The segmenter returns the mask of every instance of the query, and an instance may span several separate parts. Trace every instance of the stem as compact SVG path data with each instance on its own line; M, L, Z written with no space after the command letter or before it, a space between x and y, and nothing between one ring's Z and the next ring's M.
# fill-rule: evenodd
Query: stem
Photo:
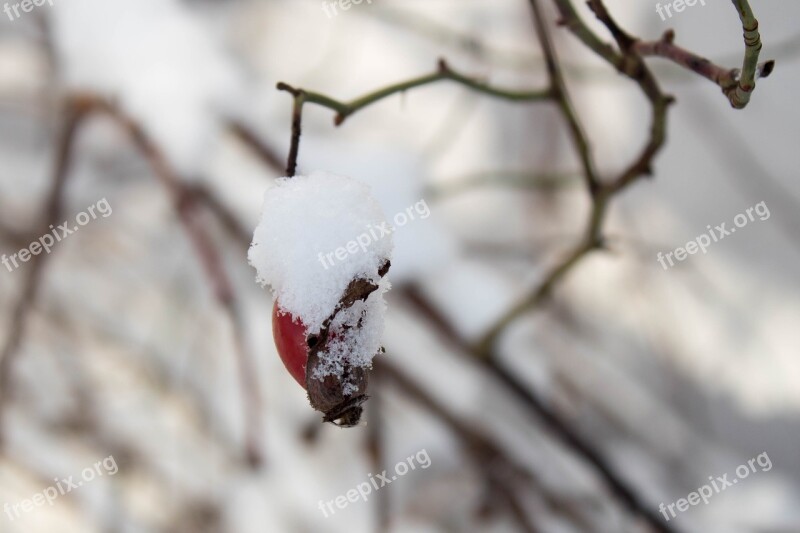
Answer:
M538 0L531 0L530 3L533 14L536 31L544 55L552 93L564 118L568 124L571 137L582 164L587 188L591 196L595 195L600 186L600 181L596 172L587 138L570 98L552 41L549 29L546 23Z
M312 103L336 112L334 123L338 126L354 113L388 97L411 89L447 80L454 82L483 94L510 101L543 101L554 97L553 89L533 90L517 90L494 87L483 81L460 73L452 69L444 60L440 60L436 72L391 85L369 93L348 102L338 100L323 94L293 87L280 81L276 86L277 90L289 92L294 98L291 143L287 166L287 174L290 178L295 175L300 142L303 104Z
M751 93L755 88L755 77L758 64L758 60L762 45L758 28L758 23L749 4L748 0L731 0L736 8L742 23L745 48L742 70L737 87L728 94L730 100L733 107L739 109L744 108L750 100ZM773 61L767 70L767 76L772 70L774 63Z
M18 356L21 345L26 332L29 314L34 304L41 285L45 264L50 255L46 254L33 255L28 266L22 290L12 312L8 335L0 355L0 447L4 439L2 429L6 426L2 422L7 404L12 398L12 383L11 376L14 362ZM61 127L53 173L53 179L42 217L44 223L30 236L48 234L51 227L63 221L66 184L74 158L75 144L81 124L89 111L90 104L82 98L77 97L66 102L64 111L65 117Z
M452 69L444 60L440 60L436 72L391 85L364 95L348 102L343 102L319 93L294 88L284 83L279 83L277 89L289 92L294 95L295 99L301 98L306 102L320 105L336 112L335 124L340 125L350 116L356 112L368 106L395 94L414 88L432 84L444 80L452 81L481 93L502 99L513 101L534 101L545 100L552 97L552 91L548 89L540 90L518 90L497 88L477 79L460 73Z
M747 0L731 0L738 11L742 25L745 50L741 70L725 68L717 65L705 58L674 44L674 31L668 30L659 41L636 41L631 48L638 56L658 56L669 60L708 79L720 87L734 108L739 109L746 107L755 88L756 77L766 78L774 69L775 61L771 60L762 63L758 62L762 45L758 28L758 22Z

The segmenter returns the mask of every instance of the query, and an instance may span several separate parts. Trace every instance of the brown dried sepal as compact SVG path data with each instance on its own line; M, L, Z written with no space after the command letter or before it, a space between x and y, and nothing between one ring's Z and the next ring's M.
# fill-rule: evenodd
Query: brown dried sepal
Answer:
M369 369L346 365L342 377L330 375L321 380L311 378L315 369L322 363L319 353L327 351L329 339L329 328L337 314L350 307L356 302L364 300L377 289L378 285L367 279L360 278L350 282L343 294L335 310L325 321L318 335L310 335L307 340L309 351L306 373L306 386L310 403L314 409L324 413L323 421L332 423L342 427L352 427L359 423L363 411L362 404L368 399L367 390ZM391 264L387 260L377 272L380 277L385 276ZM344 393L344 383L354 384L357 390L349 394Z

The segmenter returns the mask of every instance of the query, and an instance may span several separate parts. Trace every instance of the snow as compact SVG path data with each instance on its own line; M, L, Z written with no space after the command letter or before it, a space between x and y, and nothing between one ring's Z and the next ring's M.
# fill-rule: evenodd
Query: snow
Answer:
M343 376L345 362L354 367L370 367L372 358L380 351L386 306L383 296L389 285L387 281L382 280L377 291L373 292L365 301L357 301L350 307L337 314L330 327L334 333L325 352L320 353L320 364L316 366L311 377L320 380L329 375ZM358 389L354 382L343 382L343 395L350 395Z
M211 32L183 4L173 0L138 0L134 2L119 0L71 0L53 8L53 36L63 79L69 90L87 92L112 100L137 121L164 151L168 159L184 177L193 178L205 168L222 132L224 116L235 113L236 103L244 100L245 88L244 80L235 64L209 36Z
M378 275L378 270L391 256L393 249L392 236L369 230L387 224L383 211L372 195L369 187L353 179L324 172L315 172L309 175L280 179L265 192L261 219L255 231L248 257L250 264L257 270L257 280L272 289L281 310L301 319L307 328L307 334L318 334L323 323L334 311L350 281L363 278L380 285L367 299L339 312L331 324L332 335L328 353L319 353L323 363L316 378L331 374L341 375L344 360L355 366L367 366L379 349L384 322L385 305L383 295L390 285Z
M395 252L392 267L392 278L395 283L411 282L447 269L457 260L459 245L444 225L437 206L426 193L424 183L430 172L427 164L417 155L418 151L402 143L390 144L362 138L353 141L334 138L319 138L309 134L303 138L303 160L311 162L313 168L323 168L352 177L370 186L374 195L388 216L392 218L412 207L423 203L430 206L430 212L423 217L417 210L414 219L394 231Z

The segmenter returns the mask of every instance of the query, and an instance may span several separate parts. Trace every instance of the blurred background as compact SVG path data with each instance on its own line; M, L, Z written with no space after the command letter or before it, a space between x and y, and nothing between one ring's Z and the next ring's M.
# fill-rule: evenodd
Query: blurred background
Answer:
M270 318L272 295L259 287L245 256L266 187L284 172L290 137L292 97L274 88L281 81L344 100L433 71L440 57L459 71L507 88L543 88L548 81L528 2L520 0L365 1L334 11L329 1L50 0L0 14L0 253L11 256L55 230L53 249L0 268L0 533L459 531L800 533L800 309L798 187L800 4L784 0L754 4L764 43L762 58L778 60L773 76L760 82L747 109L734 111L717 86L658 58L648 60L664 89L678 100L670 110L667 143L655 162L653 179L641 179L613 200L604 232L608 249L589 253L554 287L551 298L507 324L486 361L472 347L581 242L590 206L564 119L552 103L506 103L446 81L392 96L334 126L331 110L306 105L298 172L321 169L369 182L389 217L424 199L432 212L397 231L384 346L372 377L364 424L347 430L324 424L274 352ZM542 2L556 50L602 177L615 177L639 153L649 131L649 106L636 85L609 68L560 26L551 2ZM651 2L606 1L608 8L631 34L654 40L672 26L680 44L725 66L741 65L742 25L729 2L698 4L662 21ZM771 213L665 271L656 259L762 201ZM658 506L672 503L766 452L771 464L667 521ZM350 490L424 450L431 460L360 500L322 510ZM581 2L575 2L584 20L608 43L611 39ZM52 227L66 222L80 230L68 235Z

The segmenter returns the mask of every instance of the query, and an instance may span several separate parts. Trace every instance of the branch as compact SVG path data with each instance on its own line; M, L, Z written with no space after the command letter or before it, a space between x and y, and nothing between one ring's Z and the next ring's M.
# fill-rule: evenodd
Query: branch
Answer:
M8 329L8 334L0 356L0 444L2 440L2 430L4 426L1 419L7 403L11 398L11 372L26 330L27 320L40 288L43 269L49 254L40 253L32 256L28 264L23 288L11 314L11 323ZM55 225L63 221L64 203L64 190L72 163L75 143L79 126L87 114L90 104L81 98L65 101L64 117L55 159L53 180L42 218L44 222L31 236L32 238L49 233L51 225Z
M380 392L382 385L382 376L381 372L374 372L371 378L371 387L372 391L369 408L367 410L367 434L365 442L366 451L373 471L381 471L383 466L386 462L386 447L387 441L384 423L385 417L383 402L383 398ZM379 533L391 530L390 526L391 520L391 505L389 491L382 491L375 496L375 531ZM317 427L321 426L316 422Z
M247 459L251 465L257 465L261 460L260 456L261 400L253 360L245 345L242 321L239 315L232 286L225 272L222 259L205 229L198 212L197 193L183 184L159 149L139 126L114 106L102 99L80 95L68 100L65 123L59 144L54 182L47 205L44 227L60 222L63 217L63 192L74 149L74 141L79 124L92 112L105 112L130 134L135 144L151 165L156 175L168 190L175 204L175 209L191 240L214 289L214 295L231 317L244 399L245 416L247 420ZM11 332L0 356L0 400L8 396L10 365L24 333L25 318L34 300L45 253L33 257L29 266L29 276L13 317ZM40 234L48 232L45 228Z
M635 40L622 30L610 16L601 0L589 0L590 7L611 32L620 48L620 53L599 39L580 18L569 0L554 0L562 18L561 22L586 45L622 73L638 84L640 88L651 104L651 126L648 140L638 156L620 175L610 182L597 184L591 195L592 204L583 239L556 265L547 273L539 284L523 300L513 307L492 326L476 346L476 352L485 358L489 357L496 340L506 327L527 312L539 306L550 294L555 285L559 282L587 255L592 251L606 248L602 230L610 202L614 196L638 179L652 173L652 161L664 145L666 138L667 109L675 101L672 97L663 93L652 73L639 55L632 50ZM537 27L543 27L538 0L530 0Z
M544 101L554 97L551 89L522 91L494 87L476 78L462 74L452 69L444 60L440 60L437 71L431 74L394 84L367 94L348 102L343 102L322 94L293 87L283 82L277 84L277 90L289 92L294 98L291 145L287 167L287 172L290 177L295 173L301 133L302 113L304 104L311 103L327 108L337 113L334 119L334 125L340 125L350 116L358 111L390 96L410 89L448 80L459 84L483 94L510 101Z
M758 62L762 45L758 28L758 23L747 0L732 0L742 22L745 51L741 70L724 68L713 63L707 59L674 44L674 31L668 30L659 41L638 41L632 45L634 52L641 56L658 56L672 61L677 64L702 76L718 85L727 97L734 108L739 109L746 107L755 88L755 79L766 78L774 70L775 60L770 60L763 63Z
M228 124L231 131L238 139L251 148L260 159L268 166L280 172L283 172L283 164L273 148L264 141L247 125L243 122L236 120L231 120Z
M551 36L538 1L530 1L531 6L534 16L536 31L545 59L550 85L550 89L565 120L567 121L572 139L582 164L587 188L593 198L600 189L600 181L593 162L588 141L585 133L569 96L560 65L557 59Z
M512 482L527 475L523 466L518 464L494 443L477 430L474 424L459 418L448 410L429 393L423 389L398 368L389 362L389 358L381 357L375 364L376 373L384 374L396 386L408 396L446 424L465 444L465 448L471 458L487 476L494 491L503 498L521 529L527 533L535 533L540 530L532 523L519 499L519 491ZM501 472L509 472L514 475L504 476Z
M649 504L641 499L625 480L620 477L602 455L557 412L550 407L546 399L542 399L518 378L518 374L507 368L493 356L483 357L459 334L454 326L437 307L433 305L416 286L407 286L401 289L404 297L413 305L420 315L440 333L446 341L464 355L469 355L472 360L479 360L484 368L544 423L556 436L562 442L577 455L593 467L614 495L633 513L640 516L656 531L664 533L675 533L675 530L663 522L658 515L653 513Z

